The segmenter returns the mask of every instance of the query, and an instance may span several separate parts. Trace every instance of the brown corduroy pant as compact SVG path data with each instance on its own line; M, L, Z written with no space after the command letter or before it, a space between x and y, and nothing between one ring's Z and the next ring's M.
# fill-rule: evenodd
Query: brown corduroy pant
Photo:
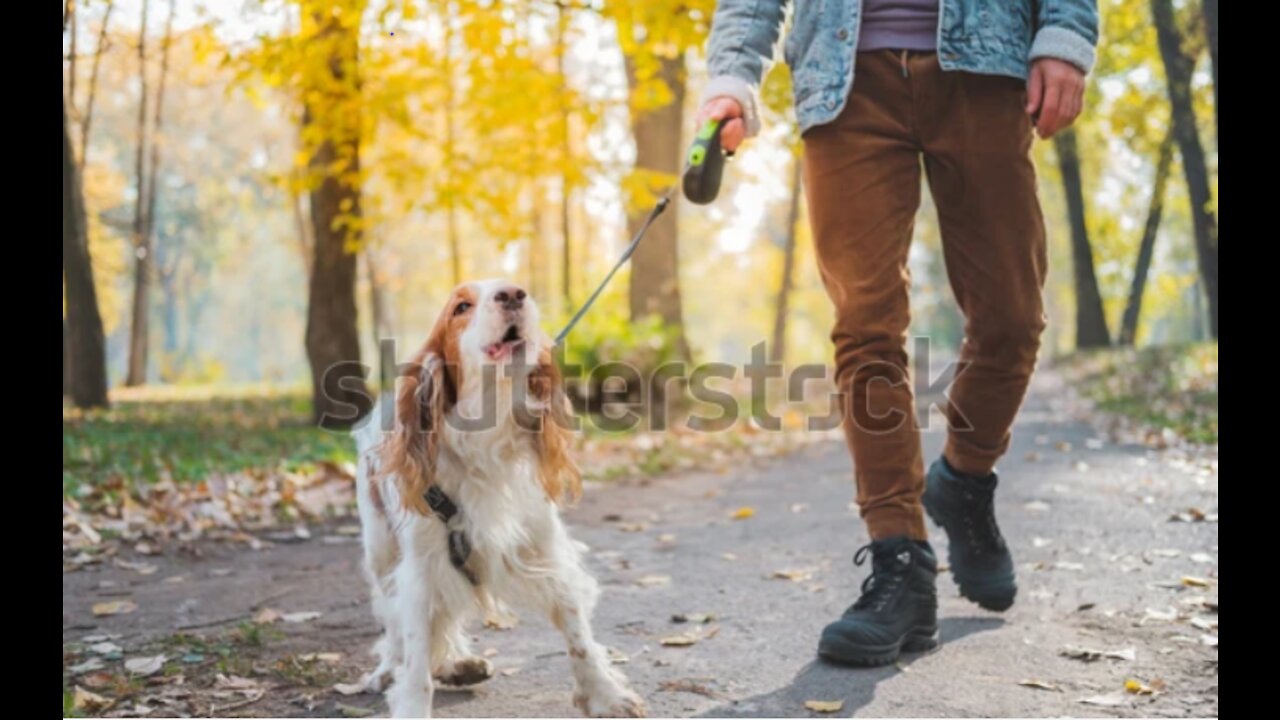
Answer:
M900 536L926 539L920 499L924 488L923 460L906 351L910 315L908 253L920 197L922 163L938 213L945 265L953 292L965 319L965 337L954 383L948 389L948 436L943 455L957 471L987 475L1008 446L1011 427L1034 369L1045 320L1041 295L1047 266L1044 227L1030 152L1034 125L1025 111L1025 83L1015 78L941 70L935 54L885 50L857 54L854 85L843 112L833 121L804 134L805 188L821 277L837 312L833 336L838 384L845 398L844 430L854 461L858 503L872 539Z

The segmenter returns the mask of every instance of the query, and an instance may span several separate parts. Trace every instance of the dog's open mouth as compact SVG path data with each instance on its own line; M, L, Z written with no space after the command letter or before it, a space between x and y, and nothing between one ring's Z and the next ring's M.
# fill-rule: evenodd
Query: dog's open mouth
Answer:
M492 360L497 360L509 357L513 353L515 349L523 345L524 341L517 326L513 324L508 326L506 331L500 340L485 347L485 351L488 357Z

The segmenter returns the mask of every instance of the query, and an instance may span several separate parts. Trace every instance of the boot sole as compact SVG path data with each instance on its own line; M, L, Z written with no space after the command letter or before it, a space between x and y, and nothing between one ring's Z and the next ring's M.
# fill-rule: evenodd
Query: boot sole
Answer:
M818 652L819 656L827 660L840 664L864 667L871 667L887 665L898 659L902 653L922 652L936 648L939 644L937 626L929 628L914 628L897 642L881 646L860 645L837 638L823 638L820 642Z
M998 578L986 583L971 583L963 582L956 576L951 558L951 546L949 541L948 548L948 562L952 568L952 576L960 592L961 596L989 611L1000 612L1008 610L1013 604L1016 597L1017 588L1012 575L1005 578ZM947 533L949 539L950 531L938 517L928 504L922 501L926 514L935 526ZM996 587L996 592L990 592L991 585ZM1006 583L1013 589L1004 590Z

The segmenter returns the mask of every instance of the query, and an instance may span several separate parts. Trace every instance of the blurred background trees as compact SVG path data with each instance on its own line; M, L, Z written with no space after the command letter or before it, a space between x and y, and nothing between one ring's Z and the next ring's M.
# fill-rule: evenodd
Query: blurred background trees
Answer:
M83 407L103 405L108 385L264 383L327 389L338 403L314 404L314 415L350 413L340 405L379 378L351 367L326 377L324 370L348 360L377 365L379 338L396 337L402 358L424 338L448 290L460 280L505 274L532 289L553 332L604 274L657 196L676 180L705 73L703 53L713 0L631 2L595 0L275 0L253 1L79 0L64 11L64 394ZM1057 142L1036 143L1051 250L1047 354L1113 344L1165 344L1217 338L1217 3L1209 0L1101 0L1103 42L1083 119ZM830 310L817 275L805 216L787 70L779 64L765 81L767 128L733 160L719 202L706 208L677 203L652 230L627 270L570 341L569 360L746 360L753 345L767 340L772 356L791 363L828 361ZM926 194L913 253L915 335L929 335L936 349L957 347L961 333L941 259L936 220Z

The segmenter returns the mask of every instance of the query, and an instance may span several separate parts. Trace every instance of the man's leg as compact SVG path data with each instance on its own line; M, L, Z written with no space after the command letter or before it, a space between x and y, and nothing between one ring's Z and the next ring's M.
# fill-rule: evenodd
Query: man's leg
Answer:
M913 135L912 93L893 52L859 53L853 90L842 114L830 124L814 128L805 135L805 187L821 277L835 306L836 321L832 336L835 347L838 384L845 396L844 430L854 459L857 500L873 543L854 557L860 564L868 550L872 557L872 576L859 600L823 631L818 651L825 659L869 666L891 662L902 652L936 645L936 561L927 543L920 500L923 489L923 464L905 347L909 316L908 250L920 197L920 148Z
M1035 170L1030 155L1034 127L1025 111L1024 83L1014 78L942 71L932 58L923 58L911 69L930 89L919 105L926 171L939 217L945 263L956 298L966 322L958 376L949 391L948 436L943 457L930 468L925 503L932 517L947 530L953 575L963 594L988 609L1003 610L1012 604L1016 590L1012 560L994 519L995 462L1008 450L1011 428L1034 369L1045 320L1042 295L1047 263L1043 219L1037 197Z

